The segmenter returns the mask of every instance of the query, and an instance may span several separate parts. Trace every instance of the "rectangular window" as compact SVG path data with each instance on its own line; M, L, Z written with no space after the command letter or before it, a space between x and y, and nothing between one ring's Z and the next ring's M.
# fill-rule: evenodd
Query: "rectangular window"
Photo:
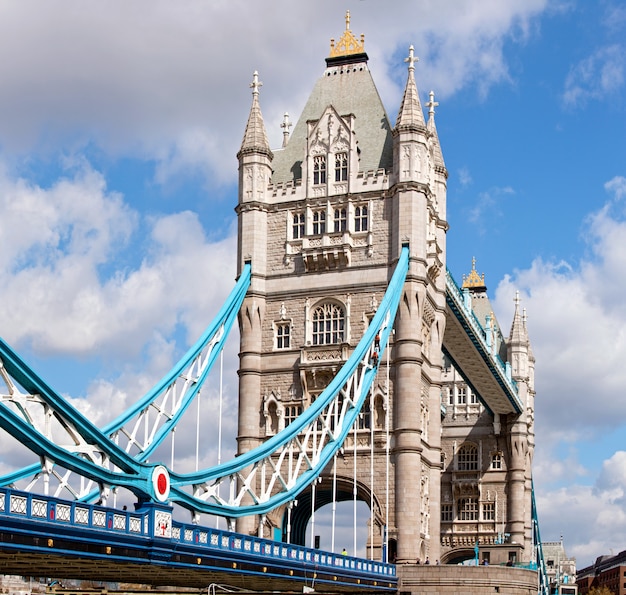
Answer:
M334 212L334 232L342 232L346 231L347 227L347 216L346 209L344 208L342 209L336 209Z
M458 387L457 398L457 404L462 405L466 404L467 400L467 391L466 387Z
M323 235L326 231L326 215L325 211L317 211L313 213L313 235Z
M448 388L448 404L450 405L454 405L454 391L453 387L449 387L451 388Z
M459 519L462 521L474 521L478 520L478 503L477 499L473 498L465 498L459 500Z
M478 400L477 394L475 392L468 388L468 391L470 395L470 404L478 404L479 401Z
M335 156L335 182L346 181L348 178L348 158L347 153L337 153Z
M496 453L492 455L492 462L491 466L493 470L498 470L502 469L502 454L500 453Z
M495 502L487 502L482 504L482 516L484 521L491 521L495 520Z
M313 158L313 185L326 184L326 156L322 155L318 155Z
M441 521L444 522L452 522L453 520L453 509L452 504L442 504L441 507Z
M357 206L355 209L355 232L360 232L368 230L368 210L367 206Z
M276 325L276 349L288 349L290 346L290 323L281 323Z
M358 418L358 429L370 429L370 419L371 419L369 403L367 401L362 407L361 412Z
M292 235L293 239L300 239L304 237L305 233L305 217L304 213L297 213L293 215L292 228Z
M289 425L292 422L302 413L302 405L289 405L285 407L284 414L284 420L285 426Z

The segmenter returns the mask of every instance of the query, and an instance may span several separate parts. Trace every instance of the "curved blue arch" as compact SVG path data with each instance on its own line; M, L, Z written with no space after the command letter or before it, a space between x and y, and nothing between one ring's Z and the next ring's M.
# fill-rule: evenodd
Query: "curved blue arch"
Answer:
M5 370L28 393L41 395L43 401L74 425L82 437L105 453L115 465L128 474L142 477L138 485L133 477L126 477L121 473L111 473L67 451L60 449L37 432L19 416L1 403L0 425L35 453L54 461L60 465L96 481L128 486L136 492L150 475L154 466L143 463L170 433L197 395L219 354L236 318L250 283L251 265L246 263L234 289L216 317L198 340L169 372L141 399L119 417L100 430L92 424L53 390L0 338L0 354ZM183 372L190 364L221 331L221 336L210 351L207 363L191 389L187 392L176 413L167 419L155 434L149 446L133 456L110 440L111 436L158 398ZM35 463L0 478L0 485L9 485L19 480L33 476L41 471L41 464ZM96 496L95 492L85 499Z
M393 325L408 270L409 258L409 247L403 247L394 272L377 312L364 335L347 361L315 402L283 430L254 449L218 466L188 474L171 473L172 488L170 499L186 507L201 512L231 517L238 517L265 513L291 500L317 477L339 449L357 417L378 371L379 360L373 365L364 365L376 336L380 332L380 345L386 345ZM357 402L348 410L342 431L323 448L319 462L312 468L302 473L291 488L273 495L266 502L237 506L227 506L203 501L185 492L182 487L213 482L226 476L233 476L267 458L294 439L319 418L321 414L339 394L348 380L356 373L362 374L363 389Z

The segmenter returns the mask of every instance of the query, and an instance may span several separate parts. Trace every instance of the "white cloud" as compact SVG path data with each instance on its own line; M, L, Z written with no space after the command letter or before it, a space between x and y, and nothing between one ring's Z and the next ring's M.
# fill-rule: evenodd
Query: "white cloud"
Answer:
M566 79L563 100L566 106L576 108L584 106L591 100L600 101L624 87L624 80L626 72L626 61L624 57L624 47L618 44L614 44L609 46L598 49L592 54L572 67Z
M191 337L198 336L217 310L234 283L235 265L233 232L219 242L209 242L195 214L184 212L145 221L116 194L107 192L102 175L86 167L70 178L64 179L47 189L29 183L22 179L0 178L0 273L3 307L0 313L0 326L6 339L17 346L29 343L39 352L85 355L109 351L122 355L139 354L149 337L170 334L181 323ZM123 257L126 251L131 253L124 265L114 266L113 259ZM139 259L131 257L138 243L146 255ZM148 233L143 239L135 237L145 227Z
M330 0L310 0L297 3L286 0L250 2L209 3L193 0L175 4L162 0L140 0L130 3L85 3L74 0L51 0L43 5L32 0L9 0L3 3L0 25L0 54L12 57L0 64L3 91L0 101L0 144L6 153L58 150L59 144L72 151L91 144L112 155L129 155L158 162L160 180L191 168L217 180L235 179L233 160L243 133L251 98L248 86L253 70L258 70L265 85L260 98L273 146L279 146L282 137L279 125L285 110L296 118L312 85L312 76L321 75L331 36L338 39L344 29L343 10ZM548 0L483 1L457 0L438 5L399 0L390 12L382 0L370 0L353 5L351 28L357 35L366 31L366 47L384 99L395 109L405 80L404 52L412 42L421 56L417 81L424 92L432 88L443 98L464 86L475 85L482 93L509 77L503 55L504 39L524 43L531 20L545 10Z
M592 563L597 555L624 548L615 538L626 530L626 453L610 451L611 441L606 437L622 434L626 421L626 402L618 397L626 383L626 310L622 297L626 289L626 258L623 247L626 243L626 214L623 207L624 177L616 176L604 186L612 196L601 209L590 215L584 223L583 234L590 248L586 258L576 263L552 262L536 259L529 269L516 271L500 283L497 289L494 304L498 312L510 312L515 291L519 289L522 295L522 304L528 311L528 326L533 350L537 360L536 377L536 442L534 476L538 493L541 530L544 538L565 534L568 554L579 557L579 565ZM509 317L499 314L501 321Z

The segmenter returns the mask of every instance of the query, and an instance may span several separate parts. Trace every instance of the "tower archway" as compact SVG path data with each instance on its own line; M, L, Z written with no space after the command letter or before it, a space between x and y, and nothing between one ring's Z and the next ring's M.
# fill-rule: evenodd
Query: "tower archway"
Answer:
M299 545L306 546L306 531L312 516L312 499L313 491L310 486L297 497L297 505L291 506L291 513L286 506L283 513L282 536L284 541ZM333 491L333 475L323 475L315 486L315 512L333 502L333 492L337 503L353 501L355 483L353 478L342 476L336 476L336 489ZM384 521L380 504L375 493L373 498L374 510L374 541L380 536ZM372 492L369 486L357 480L356 487L356 501L364 502L370 508ZM371 509L369 518L372 518ZM290 513L290 520L287 518Z

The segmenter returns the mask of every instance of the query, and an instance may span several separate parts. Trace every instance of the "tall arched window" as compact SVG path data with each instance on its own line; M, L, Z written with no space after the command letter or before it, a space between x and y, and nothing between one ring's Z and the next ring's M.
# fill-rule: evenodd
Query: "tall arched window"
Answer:
M463 444L459 449L457 455L457 469L460 471L474 471L478 470L478 449L472 444Z
M345 332L345 314L343 308L337 304L331 303L325 303L315 308L313 312L312 321L312 341L313 345L338 344L344 342Z
M342 232L346 231L347 227L347 212L345 208L340 209L335 209L334 214L334 232Z
M326 156L322 155L318 155L313 158L313 182L315 185L324 184L326 183Z

